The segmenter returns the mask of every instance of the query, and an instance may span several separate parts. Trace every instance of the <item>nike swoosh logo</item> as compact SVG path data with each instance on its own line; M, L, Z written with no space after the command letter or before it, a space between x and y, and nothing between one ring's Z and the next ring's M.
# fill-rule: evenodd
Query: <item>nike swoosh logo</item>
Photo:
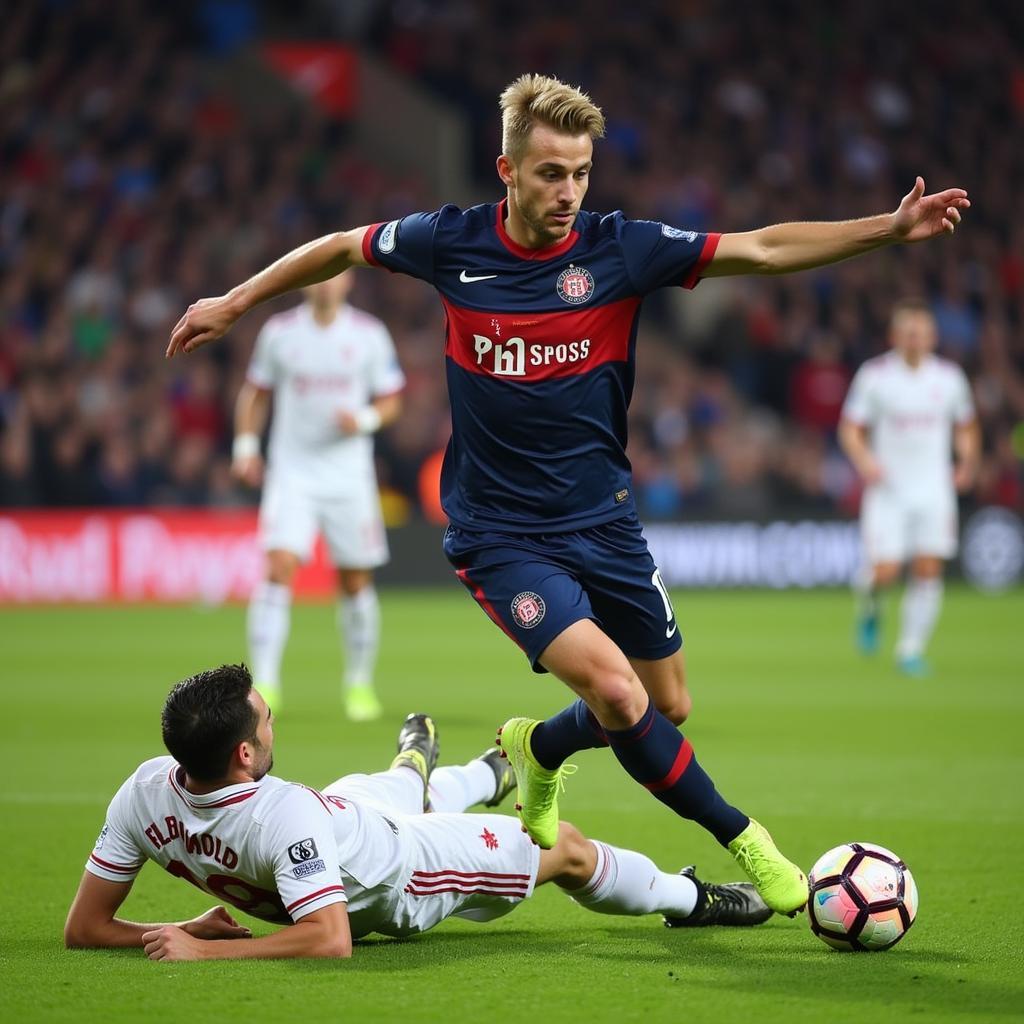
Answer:
M463 283L470 283L497 278L497 274L472 276L468 275L464 269L460 274L459 280Z
M678 627L678 623L673 623L671 627L666 629L666 639L671 638L675 633Z

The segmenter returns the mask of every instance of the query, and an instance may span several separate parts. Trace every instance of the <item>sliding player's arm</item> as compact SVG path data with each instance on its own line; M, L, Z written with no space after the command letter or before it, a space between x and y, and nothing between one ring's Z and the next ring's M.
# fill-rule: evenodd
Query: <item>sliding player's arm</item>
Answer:
M954 188L930 195L924 195L925 182L918 176L914 187L903 199L895 212L852 221L789 223L779 224L748 232L722 234L710 264L702 272L703 277L727 276L745 274L778 274L818 267L859 255L889 244L920 242L944 234L952 234L970 203L965 190Z
M64 929L64 944L68 948L141 948L145 945L144 936L157 930L174 929L198 940L240 939L251 937L250 929L240 925L223 907L218 906L193 919L175 924L139 923L117 918L117 912L130 892L133 881L113 882L85 871L67 917Z
M227 942L196 937L188 929L171 925L157 926L142 936L142 944L150 960L176 960L224 959L349 958L352 953L352 943L346 903L339 902L310 913L292 925L268 935L255 938L240 938Z
M975 482L980 463L981 443L981 433L977 419L972 419L966 422L955 424L953 438L955 458L954 483L958 492L969 490Z
M260 303L290 291L329 279L355 266L368 265L362 250L363 236L367 230L366 226L330 234L309 242L293 250L224 295L200 300L190 306L173 330L165 355L171 359L178 351L187 353L224 335L239 318Z

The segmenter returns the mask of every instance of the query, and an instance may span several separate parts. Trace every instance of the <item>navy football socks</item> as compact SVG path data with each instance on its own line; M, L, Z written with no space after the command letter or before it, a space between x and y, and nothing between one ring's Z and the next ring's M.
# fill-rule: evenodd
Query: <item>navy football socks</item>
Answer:
M605 730L611 749L629 774L680 816L695 821L709 831L724 847L748 826L749 818L722 798L710 778L697 762L691 745L672 723L656 709L652 700L639 722L625 730Z
M608 746L603 729L593 713L582 699L577 699L573 704L538 724L531 735L531 751L542 767L552 770L559 767L568 757L580 750Z

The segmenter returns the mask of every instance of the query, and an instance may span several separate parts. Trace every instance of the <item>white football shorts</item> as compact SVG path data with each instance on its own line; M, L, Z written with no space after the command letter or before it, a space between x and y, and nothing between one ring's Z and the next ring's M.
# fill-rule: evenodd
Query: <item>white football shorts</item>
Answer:
M955 496L951 492L942 494L933 492L911 497L897 494L882 488L870 488L864 493L860 519L862 540L865 554L870 564L886 562L904 562L918 555L950 559L956 554L958 546L958 512Z
M394 819L409 849L407 874L388 894L387 921L374 926L376 932L399 937L424 932L452 916L483 923L506 915L534 892L541 851L522 830L517 816L494 814L415 813L400 813L409 800L401 792L401 784L390 781L386 775L350 775L333 783L322 792L348 798Z
M390 558L378 492L374 486L353 487L348 493L329 497L311 495L293 480L269 479L263 492L259 516L260 541L264 550L284 550L292 552L305 562L311 557L318 532L322 533L333 565L340 568L371 569L385 564Z

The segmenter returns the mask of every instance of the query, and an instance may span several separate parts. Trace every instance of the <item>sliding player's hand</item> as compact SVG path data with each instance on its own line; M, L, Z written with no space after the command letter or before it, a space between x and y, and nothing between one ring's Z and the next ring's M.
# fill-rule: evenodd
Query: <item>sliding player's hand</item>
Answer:
M918 176L913 188L902 200L894 216L893 233L898 242L917 242L926 240L942 234L952 234L961 221L962 215L970 206L966 191L955 187L932 195L924 195L925 183L922 177Z
M223 906L216 906L199 916L182 924L181 928L194 938L211 940L228 939L251 938L252 934L249 928L239 924Z
M143 934L142 940L147 958L157 961L162 960L173 961L196 960L203 958L203 940L190 935L182 928L175 925L163 925L158 928Z
M179 352L188 353L223 336L239 317L236 302L228 295L218 297L201 299L191 305L173 329L165 355L168 359L173 357Z

